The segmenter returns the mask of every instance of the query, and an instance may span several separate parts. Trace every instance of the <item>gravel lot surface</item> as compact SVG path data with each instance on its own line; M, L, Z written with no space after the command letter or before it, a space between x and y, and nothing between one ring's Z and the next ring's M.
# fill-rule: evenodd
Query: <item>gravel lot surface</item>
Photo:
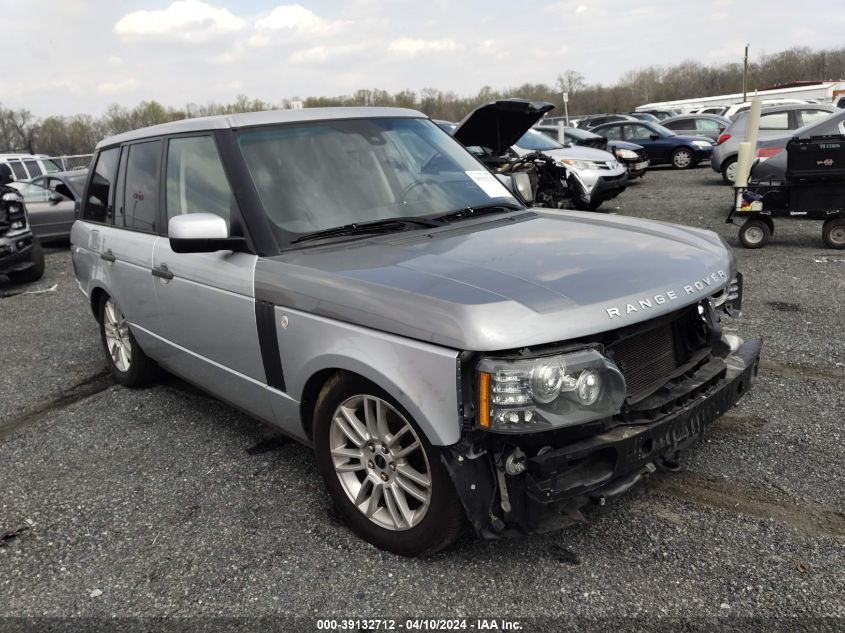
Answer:
M734 227L723 224L731 193L708 166L685 172L657 168L607 206L613 212L715 229L735 247L746 279L744 317L728 326L765 339L763 372L755 388L689 455L682 474L656 476L605 507L588 509L587 522L556 533L484 544L469 537L434 557L409 561L377 550L353 536L331 510L310 449L274 439L274 431L172 378L149 389L133 391L114 385L105 373L97 326L74 280L67 246L47 248L47 275L34 285L14 286L0 282L0 537L0 577L0 616L354 616L666 617L740 624L740 618L845 618L845 252L823 248L820 223L779 221L771 244L760 251L739 248Z

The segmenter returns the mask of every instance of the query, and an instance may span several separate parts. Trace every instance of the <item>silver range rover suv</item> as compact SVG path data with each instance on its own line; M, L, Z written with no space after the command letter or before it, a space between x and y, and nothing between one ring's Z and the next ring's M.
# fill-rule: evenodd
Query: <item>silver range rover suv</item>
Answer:
M496 178L465 149L421 113L405 109L345 108L241 114L169 123L108 138L99 144L71 239L75 273L100 327L106 359L116 381L131 387L149 382L162 367L313 448L330 496L356 532L378 547L410 556L447 547L468 524L485 540L510 531L537 532L561 527L578 517L581 506L619 495L652 469L677 469L679 455L750 388L756 376L761 343L723 333L720 314L738 315L743 284L730 248L713 232L637 219L525 207L514 183Z

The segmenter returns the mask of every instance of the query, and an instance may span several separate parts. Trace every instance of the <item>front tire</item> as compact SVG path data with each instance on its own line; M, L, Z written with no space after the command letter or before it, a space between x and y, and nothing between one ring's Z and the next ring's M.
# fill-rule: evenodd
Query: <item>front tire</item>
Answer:
M158 367L141 349L130 330L128 322L112 297L104 294L100 300L97 313L100 326L102 344L110 372L117 382L128 387L139 387L147 385L157 377Z
M768 242L771 236L771 229L768 223L759 219L749 218L741 227L739 233L739 239L744 248L755 249L763 248Z
M37 281L42 278L45 270L45 259L40 242L37 238L33 238L33 244L31 252L31 258L32 266L24 270L12 271L7 272L9 279L14 283L29 283Z
M465 524L464 511L440 456L404 409L382 389L360 377L339 372L325 384L318 398L314 415L314 442L318 465L331 498L354 531L361 537L381 549L405 556L429 554L447 547L461 534Z
M822 236L824 242L829 248L836 249L841 249L845 248L845 218L833 218L826 221L823 226Z
M693 167L696 161L693 153L689 148L681 147L674 151L671 157L671 164L676 169L687 169Z

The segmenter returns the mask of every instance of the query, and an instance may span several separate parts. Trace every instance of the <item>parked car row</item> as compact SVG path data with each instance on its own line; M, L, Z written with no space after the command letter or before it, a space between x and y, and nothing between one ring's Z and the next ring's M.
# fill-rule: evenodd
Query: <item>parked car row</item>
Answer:
M693 167L699 163L710 158L713 147L712 141L707 137L695 135L680 135L660 124L646 121L607 122L589 130L606 137L611 141L626 141L642 146L647 153L651 165L668 164L678 169L685 169Z

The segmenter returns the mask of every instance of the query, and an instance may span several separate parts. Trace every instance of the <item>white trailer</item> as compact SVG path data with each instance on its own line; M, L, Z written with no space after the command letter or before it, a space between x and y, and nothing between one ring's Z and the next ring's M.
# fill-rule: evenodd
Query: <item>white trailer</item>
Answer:
M763 100L779 100L790 99L817 102L845 107L845 80L837 81L821 82L790 87L748 92L747 101L754 97L759 97ZM701 108L719 106L728 106L744 102L742 93L731 94L651 103L639 106L634 111L645 111L655 109L671 109L684 113Z

